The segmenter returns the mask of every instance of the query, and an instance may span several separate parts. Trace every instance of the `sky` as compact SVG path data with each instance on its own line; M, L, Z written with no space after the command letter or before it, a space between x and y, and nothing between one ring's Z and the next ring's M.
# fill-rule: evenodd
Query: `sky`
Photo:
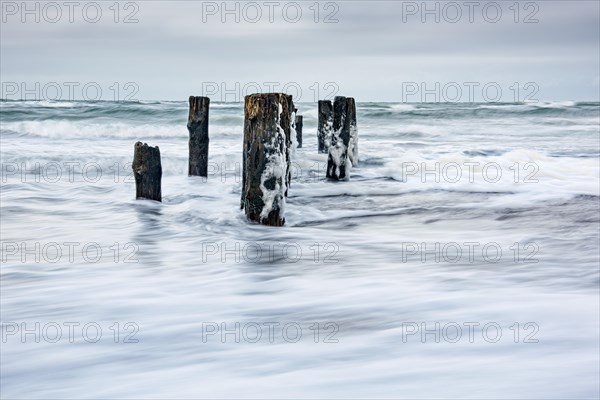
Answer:
M563 101L600 100L600 2L594 1L312 1L203 2L199 1L61 1L51 2L1 1L0 37L2 99L24 99L186 100L189 95L207 95L214 101L242 101L244 95L256 92L284 91L293 95L296 101L313 101L338 95L354 96L358 101Z

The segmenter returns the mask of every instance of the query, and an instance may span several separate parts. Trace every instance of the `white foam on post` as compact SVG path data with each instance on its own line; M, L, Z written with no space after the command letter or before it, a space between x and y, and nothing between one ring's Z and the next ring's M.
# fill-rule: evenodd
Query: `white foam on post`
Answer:
M351 167L351 163L348 162L348 156L347 149L340 137L341 129L339 131L335 132L336 142L334 146L329 146L329 153L335 165L336 171L336 176L340 177L340 167L343 161L346 168L346 172L344 180L348 180ZM344 154L346 152L346 159L344 160L342 159Z
M350 129L350 138L349 143L348 156L350 161L353 166L357 164L359 159L358 150L358 131L356 125L351 124Z
M327 124L325 126L324 142L327 149L329 149L331 146L332 137L333 133L333 119L331 115L327 120Z
M265 169L261 176L260 188L262 192L262 198L264 205L260 214L261 219L266 219L275 206L279 206L279 216L283 219L285 211L285 193L287 189L286 177L287 163L287 158L285 150L285 145L286 141L285 132L281 126L281 115L283 110L281 104L279 104L276 127L278 133L272 136L269 145L265 144L265 150L273 153L269 155ZM265 186L265 182L275 177L275 185L274 189L269 189Z
M296 127L296 112L292 111L292 114L290 124L291 146L292 144L291 155L295 155L296 153L296 149L298 145Z

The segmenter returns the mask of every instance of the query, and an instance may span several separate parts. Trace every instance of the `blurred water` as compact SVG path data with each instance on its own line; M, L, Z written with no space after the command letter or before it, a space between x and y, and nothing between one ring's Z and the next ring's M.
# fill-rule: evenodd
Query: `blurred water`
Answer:
M477 104L418 104L358 103L360 165L353 167L350 181L335 183L324 180L326 156L316 153L316 104L302 103L297 106L304 117L304 147L295 152L284 228L271 228L248 223L239 208L243 105L212 103L210 113L210 178L187 177L187 102L1 102L2 219L1 310L2 331L1 390L2 398L217 397L597 398L599 394L599 181L599 103ZM163 204L136 200L130 165L136 140L160 146L163 166ZM455 339L456 325L461 327L462 337ZM57 324L62 336L54 341ZM263 336L254 338L257 325Z

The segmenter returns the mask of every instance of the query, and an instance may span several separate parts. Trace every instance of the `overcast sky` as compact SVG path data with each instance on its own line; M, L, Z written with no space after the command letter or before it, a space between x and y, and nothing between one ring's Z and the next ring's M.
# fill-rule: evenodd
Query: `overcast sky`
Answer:
M27 6L33 13L25 13L20 2L2 1L1 48L2 98L34 97L23 92L23 86L43 97L56 98L56 84L62 87L62 99L69 97L69 84L76 98L82 98L83 86L87 84L89 98L99 86L105 99L115 97L119 87L118 98L184 100L190 95L208 94L214 100L239 100L245 91L268 91L270 84L279 90L284 86L302 101L310 101L336 93L355 97L359 101L435 101L439 100L462 101L495 99L497 88L502 91L502 100L599 100L600 12L598 1L522 1L515 7L515 1L451 2L336 1L332 2L296 1L252 2L150 1L120 2L118 16L113 1L79 2L73 9L70 23L69 7L61 0L50 6L30 1ZM434 12L424 15L423 5ZM102 12L99 18L96 13L98 3ZM234 11L224 15L224 7Z

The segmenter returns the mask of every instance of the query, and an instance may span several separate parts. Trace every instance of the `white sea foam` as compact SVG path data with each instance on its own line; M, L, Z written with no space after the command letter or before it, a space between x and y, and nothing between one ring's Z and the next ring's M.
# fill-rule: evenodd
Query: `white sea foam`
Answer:
M239 105L217 107L211 113L209 160L219 166L207 179L187 176L187 102L175 104L128 105L128 113L77 116L77 107L53 109L27 104L2 108L2 170L1 211L2 262L0 270L2 334L12 321L35 330L35 323L97 323L102 329L102 340L89 344L78 331L71 344L66 327L59 342L33 341L35 335L9 335L1 347L1 398L57 398L290 397L371 398L375 397L482 398L498 392L505 398L597 398L599 394L598 202L599 184L597 107L568 106L568 114L557 108L522 117L509 110L474 116L475 105L419 105L419 116L399 110L402 118L366 116L360 102L357 106L362 158L345 183L325 180L326 154L317 154L316 117L305 118L303 148L297 149L293 161L293 177L285 207L286 226L277 228L248 223L239 206L241 178L234 165L241 162L242 130ZM161 147L163 203L135 200L135 187L128 177L136 139ZM35 171L9 173L7 168L38 161L97 163L110 173L95 183L78 176L71 183L65 171L61 180L35 179ZM420 174L402 175L403 163L461 165L474 161L475 181L421 180ZM466 328L455 344L442 334L437 344L434 334L406 336L406 323L426 324L426 328L475 322L473 343ZM72 263L66 250L59 262L35 261L35 244L80 242ZM303 335L295 343L278 333L272 342L266 329L254 343L252 325L270 323L301 325ZM435 243L462 245L462 258L456 262L436 259ZM501 260L491 263L482 258L482 245L494 242L502 248ZM497 183L488 182L480 175L485 164L496 163L504 173ZM484 325L497 322L503 336L494 344L483 339ZM279 157L272 162L272 173L284 184L285 159ZM28 244L25 262L5 246L12 242ZM98 243L103 256L93 263L94 249L84 256L80 250L85 243ZM137 324L136 343L123 343L129 322ZM527 163L537 164L536 182L524 183ZM426 244L425 256L408 252L405 244ZM523 330L526 323L536 323L535 343L522 342L533 330ZM315 116L316 105L300 103L299 114ZM473 263L463 243L479 242ZM221 322L231 332L240 324L239 341L232 332L221 338ZM206 323L217 323L219 333L203 335ZM337 325L336 343L323 343L333 331L326 323ZM135 243L134 263L121 262L132 251L124 244ZM242 249L263 249L259 262ZM126 165L115 182L113 163ZM520 262L535 248L534 263ZM517 183L511 169L517 162L521 168ZM110 103L104 106L121 113L123 107ZM143 113L145 107L156 107L157 113ZM447 119L437 118L442 113L454 115ZM315 344L315 322L320 332Z
M357 164L359 159L358 146L358 129L353 123L350 127L350 136L348 150L348 156L350 161L353 166Z
M262 200L264 204L260 214L261 219L266 219L276 206L279 211L280 218L284 218L285 214L285 193L287 189L287 158L285 150L286 136L285 132L281 125L283 109L280 103L277 117L277 134L271 136L271 141L269 144L265 143L265 150L270 154L266 163L265 168L261 176L260 188L262 193ZM266 187L265 182L275 180L274 188L270 189Z

